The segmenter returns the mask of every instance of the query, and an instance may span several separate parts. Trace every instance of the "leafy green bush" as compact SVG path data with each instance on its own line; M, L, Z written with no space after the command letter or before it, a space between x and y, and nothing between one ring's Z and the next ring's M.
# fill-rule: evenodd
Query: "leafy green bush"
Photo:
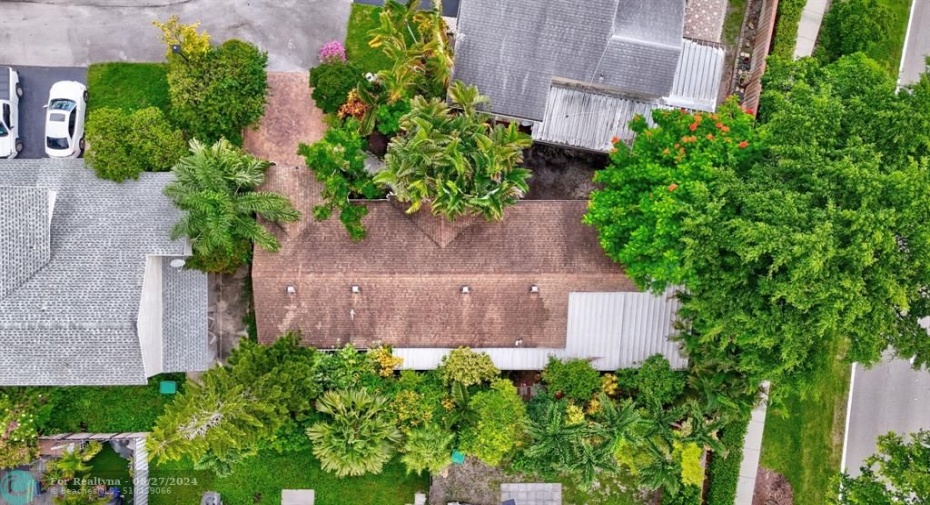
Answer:
M169 170L187 151L187 145L181 132L169 125L161 110L155 107L148 107L128 114L116 108L104 108L94 111L88 119L86 127L86 136L89 146L86 156L88 163L95 171L100 178L121 182L127 179L137 179L141 172L156 172Z
M486 352L477 353L466 347L458 347L442 358L439 368L440 372L447 383L457 382L465 386L469 386L489 381L499 376L500 372Z
M171 114L176 123L192 137L207 143L212 143L224 138L239 147L242 143L242 129L256 123L263 115L266 102L267 82L267 54L252 44L231 38L218 47L213 47L202 57L184 59L171 58L168 77L171 99Z
M437 425L429 425L410 432L403 447L401 460L407 468L407 474L414 473L418 474L424 471L431 473L437 473L441 471L451 463L452 444L455 438L453 433L445 430Z
M526 416L526 408L515 387L508 379L498 379L492 382L490 389L476 393L469 401L469 407L474 410L477 422L465 426L461 433L461 445L464 451L477 457L489 465L496 466L508 455L523 436L527 421Z
M685 387L686 378L683 372L672 370L668 361L663 355L656 354L644 361L640 367L635 369L621 369L617 371L618 386L629 393L635 392L635 401L641 405L658 405L665 406L671 404L681 397Z
M393 135L400 131L400 119L411 110L410 102L406 100L401 100L393 103L380 105L376 110L377 130L381 133L388 136Z
M880 47L890 34L892 25L892 13L889 8L875 0L842 0L831 3L818 37L817 56L827 62L832 62L845 55L862 52L872 55L874 48Z
M38 435L35 414L37 397L33 394L20 394L21 392L8 393L0 390L0 446L0 470L30 463L38 457Z
M363 73L353 64L336 61L318 65L310 70L309 84L313 90L311 95L316 104L324 113L333 114L337 112L342 105L346 103L349 92L354 89L360 84L367 82Z
M579 359L573 359L563 362L554 357L550 357L547 365L542 373L542 378L550 390L556 393L562 393L566 398L584 403L589 400L596 391L600 389L601 381L599 372L594 369L587 360Z
M780 57L789 58L793 58L796 43L798 26L803 10L806 5L806 0L781 0L778 5L776 26L774 32L771 53Z
M360 241L365 238L366 231L360 220L367 214L367 208L363 204L350 202L351 198L361 198L370 199L382 196L383 192L375 185L371 176L365 168L366 155L363 148L365 142L359 134L353 119L337 127L329 127L321 140L311 145L300 144L298 154L304 157L307 165L314 174L317 180L323 184L322 196L325 203L313 207L313 215L318 220L328 219L334 210L339 210L341 221L353 240Z
M707 505L730 505L734 504L739 477L739 471L743 454L743 443L749 420L748 416L726 426L721 430L720 440L725 449L724 453L713 453L707 471L709 483L706 499Z

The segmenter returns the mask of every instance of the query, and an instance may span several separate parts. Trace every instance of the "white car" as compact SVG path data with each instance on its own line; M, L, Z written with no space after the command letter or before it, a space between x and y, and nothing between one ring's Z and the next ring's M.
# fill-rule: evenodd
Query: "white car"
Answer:
M87 100L88 96L86 86L80 82L72 81L59 81L52 86L49 95L49 100L46 106L45 151L48 156L56 158L77 157L81 155L84 149L84 126Z

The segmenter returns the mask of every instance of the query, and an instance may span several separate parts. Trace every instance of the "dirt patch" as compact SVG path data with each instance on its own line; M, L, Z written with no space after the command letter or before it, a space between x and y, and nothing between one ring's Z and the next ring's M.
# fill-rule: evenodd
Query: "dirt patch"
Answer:
M756 482L753 499L753 505L793 505L793 491L791 485L784 476L779 473L760 466L757 473Z
M250 290L246 288L246 283L249 276L249 266L245 265L232 274L209 274L209 281L210 288L209 295L210 305L208 317L211 348L216 359L224 363L241 338L247 337L247 330L244 318L251 308L252 303Z
M501 496L500 485L504 483L534 482L519 474L507 474L499 468L490 467L482 463L476 458L468 457L463 465L450 465L442 474L433 477L429 494L429 503L444 504L452 502L468 503L474 505L499 505Z
M529 183L529 191L525 199L534 200L586 200L591 191L598 188L593 181L594 172L607 166L608 158L606 154L575 150L541 144L536 144L525 153L524 165L533 171Z

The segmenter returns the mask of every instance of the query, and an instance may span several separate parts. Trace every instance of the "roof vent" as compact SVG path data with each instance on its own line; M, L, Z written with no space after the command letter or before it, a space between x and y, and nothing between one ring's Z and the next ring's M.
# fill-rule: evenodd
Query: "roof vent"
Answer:
M172 268L179 269L185 266L186 263L184 259L179 258L175 258L170 261L169 264Z
M523 345L523 339L516 339L514 345L516 347L522 347Z
M288 295L292 295L296 294L296 287L293 285L287 285L285 290Z
M361 290L360 286L358 285L352 285L351 288L351 292L354 294L360 294Z
M465 285L461 287L461 293L464 294L469 294L471 291L469 286L467 285Z
M537 294L539 293L539 289L538 285L534 284L532 284L529 289L529 292L532 294Z

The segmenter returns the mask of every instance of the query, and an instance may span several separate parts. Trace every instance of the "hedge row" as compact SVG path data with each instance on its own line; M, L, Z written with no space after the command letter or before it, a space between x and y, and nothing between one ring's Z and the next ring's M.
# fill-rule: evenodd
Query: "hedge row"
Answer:
M780 0L778 7L777 19L774 36L772 44L771 54L786 58L793 58L796 43L798 26L804 8L806 4L806 0Z
M741 462L743 455L743 443L749 421L749 417L732 423L723 428L720 439L725 448L725 453L715 453L711 459L707 473L709 484L705 501L706 505L733 505L735 500Z

